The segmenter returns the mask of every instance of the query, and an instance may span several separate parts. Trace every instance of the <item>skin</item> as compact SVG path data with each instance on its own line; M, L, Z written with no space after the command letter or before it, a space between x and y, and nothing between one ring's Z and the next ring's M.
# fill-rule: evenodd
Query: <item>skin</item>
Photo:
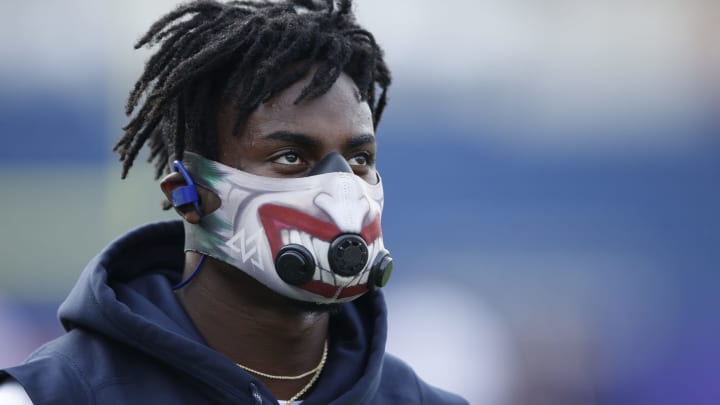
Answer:
M230 105L218 112L219 162L253 174L271 177L304 177L327 154L337 152L344 156L356 174L372 184L378 180L375 165L375 141L371 111L367 103L360 100L357 88L349 76L342 74L327 93L315 99L294 103L312 76L306 77L257 107L237 134L231 133L236 121ZM328 327L330 313L302 305L276 293L230 265L208 257L194 280L176 293L178 298L197 328L211 347L238 363L266 373L278 375L297 375L313 368L319 363ZM259 377L278 399L288 399L305 386L311 377L298 380L273 380ZM210 212L220 206L219 199L207 189L198 188L203 209ZM168 197L173 188L184 184L181 174L173 173L162 180L161 187ZM200 257L197 253L187 251L184 278L193 271ZM199 216L192 209L182 209L177 211L187 222L198 223Z

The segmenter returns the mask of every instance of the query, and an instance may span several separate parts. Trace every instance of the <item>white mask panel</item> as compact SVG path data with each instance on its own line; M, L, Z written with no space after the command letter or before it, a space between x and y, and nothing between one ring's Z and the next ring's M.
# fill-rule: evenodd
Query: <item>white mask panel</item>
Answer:
M202 217L198 225L185 222L185 250L197 252L225 262L245 272L274 291L287 297L308 302L325 303L349 301L376 287L385 285L392 270L392 260L383 245L381 222L383 203L383 188L380 178L376 184L370 184L351 172L335 172L317 174L299 178L275 178L253 175L186 151L183 163L193 181L216 194L222 203L218 209ZM325 159L344 159L338 154L330 154Z

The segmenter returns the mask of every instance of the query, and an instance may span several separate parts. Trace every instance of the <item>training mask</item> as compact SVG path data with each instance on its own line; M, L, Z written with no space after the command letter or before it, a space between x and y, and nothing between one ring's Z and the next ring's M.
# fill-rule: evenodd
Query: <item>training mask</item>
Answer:
M383 190L379 176L376 184L370 184L354 174L345 159L339 153L331 153L319 162L306 178L272 178L250 174L186 151L182 164L175 162L175 168L185 176L188 185L173 193L173 203L177 206L193 203L196 210L200 210L193 183L208 189L218 196L221 203L219 209L201 216L199 224L185 223L185 251L194 251L227 263L246 273L279 294L298 300L319 303L329 303L349 301L372 289L386 285L392 271L392 259L383 244L381 225Z

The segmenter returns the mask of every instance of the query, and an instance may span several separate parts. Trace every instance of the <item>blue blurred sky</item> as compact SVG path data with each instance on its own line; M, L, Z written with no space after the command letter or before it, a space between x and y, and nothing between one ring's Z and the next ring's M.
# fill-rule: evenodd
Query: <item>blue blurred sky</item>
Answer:
M476 403L517 404L718 403L720 393L711 382L720 371L720 325L716 309L720 247L720 119L720 3L712 1L458 0L444 2L359 0L356 6L360 21L371 29L384 47L395 77L389 109L379 131L379 162L386 188L385 235L398 265L388 290L392 310L391 349L410 359L430 381L462 392ZM53 336L52 313L87 261L114 236L145 221L174 217L159 210L160 195L149 168L136 165L127 181L119 181L119 166L110 150L124 122L124 99L149 53L131 46L152 21L176 3L169 1L98 2L90 0L32 2L5 0L0 5L0 181L3 194L0 252L6 263L0 271L0 318L20 333ZM36 341L22 334L16 349L0 348L0 366L21 358ZM13 337L4 328L0 340Z

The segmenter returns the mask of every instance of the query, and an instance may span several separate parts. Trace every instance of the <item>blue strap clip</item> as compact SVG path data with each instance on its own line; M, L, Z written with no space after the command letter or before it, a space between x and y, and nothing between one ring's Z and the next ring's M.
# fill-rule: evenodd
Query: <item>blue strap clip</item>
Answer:
M171 194L173 207L178 207L192 203L197 213L202 217L203 215L199 202L199 197L197 191L196 186L188 172L182 163L176 159L173 163L173 169L181 174L184 178L187 184L187 185L178 187L172 190Z

